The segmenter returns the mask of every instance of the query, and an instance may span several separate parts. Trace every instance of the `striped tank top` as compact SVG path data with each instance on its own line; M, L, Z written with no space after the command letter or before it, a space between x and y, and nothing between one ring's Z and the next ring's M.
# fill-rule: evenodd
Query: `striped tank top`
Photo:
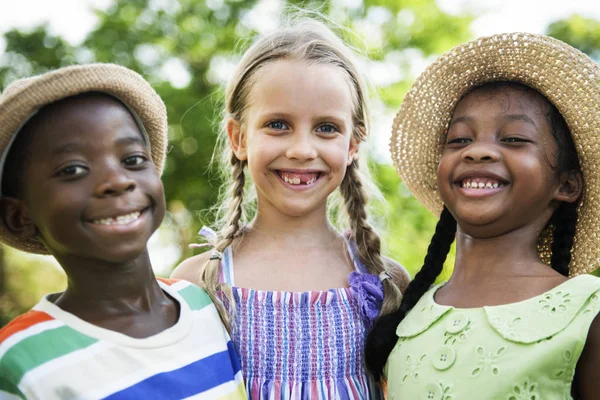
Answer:
M293 292L266 291L235 287L232 251L230 247L224 251L221 267L221 281L232 286L235 308L232 339L239 355L249 399L383 399L382 393L368 374L365 368L363 354L367 331L366 322L361 313L361 297L354 287L332 289L325 291ZM367 275L358 259L355 246L348 242L349 252L357 273Z

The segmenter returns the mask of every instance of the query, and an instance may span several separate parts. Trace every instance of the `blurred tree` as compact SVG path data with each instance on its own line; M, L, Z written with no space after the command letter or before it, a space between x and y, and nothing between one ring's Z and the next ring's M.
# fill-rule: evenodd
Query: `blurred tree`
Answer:
M570 44L591 57L598 63L600 60L600 21L578 15L574 15L566 19L560 20L550 24L547 29L547 34Z
M81 45L73 45L50 33L45 25L28 32L13 30L5 33L6 51L0 57L0 89L15 79L73 63L100 62L115 62L138 71L150 81L167 105L170 124L170 148L163 177L170 215L169 226L175 226L179 233L178 243L183 258L192 255L187 247L202 224L211 224L213 217L208 209L216 201L220 180L208 169L220 121L223 84L244 48L258 32L276 26L285 5L306 9L316 9L347 30L341 29L342 36L364 52L366 69L384 106L397 108L410 84L430 57L470 38L469 25L473 17L448 15L441 11L434 0L367 0L352 2L338 0L261 2L253 0L183 0L177 1L129 0L115 2L105 11L97 11L99 22ZM385 235L389 253L414 271L420 264L436 220L408 194L390 165L377 165L375 173L389 202L390 218L384 218L390 235ZM7 269L5 285L11 306L1 309L4 315L10 317L31 306L39 297L40 282L25 277L39 272L37 265L47 259L25 257L10 249L0 264ZM44 290L60 290L64 282L61 277L45 277L45 282L53 281L56 288ZM36 298L13 295L18 290L37 294ZM14 268L22 263L35 264L35 268ZM16 284L17 280L28 285Z

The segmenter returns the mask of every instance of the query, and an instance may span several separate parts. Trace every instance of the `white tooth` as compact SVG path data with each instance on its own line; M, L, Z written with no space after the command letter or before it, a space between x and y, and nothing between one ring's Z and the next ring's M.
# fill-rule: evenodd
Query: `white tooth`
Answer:
M467 189L468 188L471 188L472 186L471 182L469 180L466 184Z
M478 188L483 189L485 186L486 185L482 182L479 182L478 187Z
M292 183L292 184L296 185L300 184L300 178L297 177L293 178Z
M498 183L494 183L492 186L494 189L497 188L498 188Z
M485 186L485 188L492 188L492 185L489 181Z

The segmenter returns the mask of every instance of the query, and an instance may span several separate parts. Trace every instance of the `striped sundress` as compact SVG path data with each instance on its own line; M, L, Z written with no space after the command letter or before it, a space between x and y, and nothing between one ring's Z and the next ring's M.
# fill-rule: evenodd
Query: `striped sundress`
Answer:
M360 297L353 287L333 289L326 291L292 292L266 291L235 287L232 249L226 248L221 265L221 280L232 287L236 309L234 315L232 338L240 359L249 399L382 399L383 395L365 370L363 352L367 332L366 323L361 313ZM349 246L349 252L358 273L364 273L363 267L354 256L355 246Z

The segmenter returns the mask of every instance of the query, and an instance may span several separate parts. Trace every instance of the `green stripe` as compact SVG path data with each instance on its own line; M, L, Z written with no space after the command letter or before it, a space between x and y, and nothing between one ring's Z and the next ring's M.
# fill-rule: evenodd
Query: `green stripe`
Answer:
M82 334L67 326L62 326L55 329L45 331L35 335L25 338L8 350L0 360L0 370L10 373L13 382L19 382L25 373L47 362L70 353L87 347L96 342L98 340Z
M13 395L21 397L22 399L26 399L25 398L24 394L20 391L16 385L4 378L4 377L0 376L0 398L2 398L2 392L13 394ZM3 374L4 373L0 371L0 373L2 373Z
M192 310L199 310L207 306L212 304L212 301L207 293L202 289L196 285L190 284L184 288L178 291L178 292L183 298Z

